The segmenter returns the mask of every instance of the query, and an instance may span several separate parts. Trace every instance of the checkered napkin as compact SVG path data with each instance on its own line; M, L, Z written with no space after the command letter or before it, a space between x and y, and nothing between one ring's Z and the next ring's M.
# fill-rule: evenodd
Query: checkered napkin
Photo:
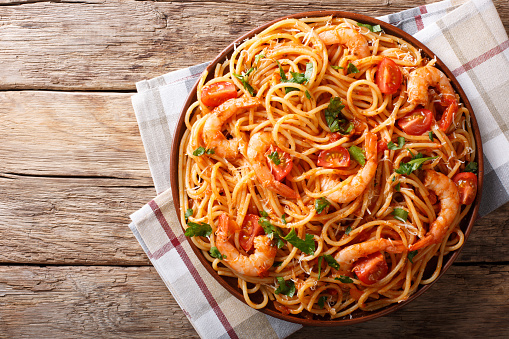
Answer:
M201 337L206 338L283 338L298 330L301 326L270 317L245 305L220 286L202 265L191 249L178 221L171 194L169 166L170 148L174 130L185 99L207 64L205 63L137 83L138 93L132 97L133 104L152 175L158 196L131 216L132 222L130 227L161 277ZM473 0L469 1L444 1L385 16L381 19L401 28L413 35L425 44L441 58L457 78L468 96L478 120L483 141L485 165L484 191L480 214L485 215L509 200L509 74L509 43L507 35L491 0Z

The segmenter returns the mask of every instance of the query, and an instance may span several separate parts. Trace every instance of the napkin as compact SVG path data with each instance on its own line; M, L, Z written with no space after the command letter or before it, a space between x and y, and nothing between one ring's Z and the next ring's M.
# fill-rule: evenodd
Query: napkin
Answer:
M171 143L180 112L188 94L208 63L204 63L137 83L137 93L132 97L132 101L157 194L153 200L131 215L132 222L130 228L168 288L198 333L203 338L283 338L298 330L301 326L274 318L250 308L234 297L215 280L202 265L192 250L179 224L171 195L169 165ZM485 215L509 200L509 114L506 109L509 105L509 43L506 31L491 0L473 0L468 1L446 1L425 5L379 18L410 33L430 48L451 69L463 88L471 103L480 128L484 150L484 183L480 215Z

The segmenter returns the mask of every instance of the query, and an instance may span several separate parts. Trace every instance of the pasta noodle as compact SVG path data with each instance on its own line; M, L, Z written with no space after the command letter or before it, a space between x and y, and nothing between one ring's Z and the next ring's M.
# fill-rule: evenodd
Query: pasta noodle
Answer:
M333 319L347 316L356 310L372 311L407 299L423 284L432 283L440 273L444 256L462 246L465 237L458 224L471 208L476 185L463 176L475 167L476 148L468 109L462 105L445 75L434 66L436 60L423 57L420 50L400 38L385 33L376 26L364 25L348 18L324 17L281 20L237 46L228 60L218 63L213 74L203 73L198 86L198 100L190 106L185 115L186 128L180 145L179 176L181 220L185 220L186 234L204 254L218 274L236 278L248 305L259 310L271 303L283 313L323 316Z

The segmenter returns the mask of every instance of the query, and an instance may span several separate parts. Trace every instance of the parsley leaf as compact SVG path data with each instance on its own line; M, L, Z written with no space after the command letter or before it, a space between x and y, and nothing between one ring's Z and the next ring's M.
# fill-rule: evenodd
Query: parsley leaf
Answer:
M276 165L280 165L281 163L281 161L279 155L277 151L274 151L268 155L268 158Z
M310 93L307 89L305 92L306 97L309 99L311 99L312 98Z
M209 253L212 257L217 258L221 260L225 259L226 257L226 255L222 255L218 249L217 247L211 247Z
M319 298L317 303L320 308L323 309L325 305L325 300L326 302L327 298L326 296L320 296L320 298Z
M204 154L206 150L205 148L200 146L201 147L199 147L195 150L193 151L193 155L196 156L200 156Z
M352 145L348 150L350 154L350 156L362 166L366 165L365 164L366 158L365 160L364 150L354 145Z
M330 205L330 203L326 198L322 197L320 198L315 200L315 204L314 204L317 214L321 214L321 213L326 207Z
M328 264L328 265L337 270L341 267L340 266L339 264L332 255L328 254L324 254L323 257L326 261Z
M292 79L288 79L285 74L284 71L279 62L277 62L279 69L281 80L281 82L302 84L309 81L311 76L313 72L313 64L311 63L306 63L306 69L305 73L291 72L290 72L292 76ZM285 87L285 94L287 94L292 91L299 91L299 89L294 87Z
M330 99L329 105L324 111L326 122L331 132L339 132L344 135L348 134L352 131L354 127L353 123L348 120L341 112L345 105L343 105L339 97L335 97Z
M281 266L283 262L278 261L274 261L273 265L271 266L273 267L277 267Z
M332 68L336 70L343 69L345 69L343 67L335 65L331 65Z
M255 69L252 67L245 73L240 74L242 75L235 74L237 73L232 73L243 85L245 89L249 92L250 95L254 97L255 96L255 92L253 88L249 83L248 81L249 77L249 74Z
M296 247L303 252L313 256L315 249L315 247L314 236L310 234L306 234L305 239L305 240L300 239L297 235L294 228L291 229L291 230L283 239L287 241L291 244Z
M401 208L395 208L392 213L392 214L394 217L396 219L402 222L406 222L407 220L408 215L408 211L405 210Z
M321 255L318 259L318 280L320 280L321 274L321 266L323 259L323 258Z
M346 230L345 229L345 234L348 235L349 235L349 234L351 231L352 230L351 226L348 226Z
M336 277L335 280L338 280L343 283L353 283L353 281L350 277L342 275L340 277Z
M269 216L263 211L259 214L265 213L267 216L262 216L264 217L259 218L258 222L262 227L263 228L265 233L268 237L276 242L278 248L283 248L284 244L283 240L281 239L283 235L280 229L270 223L269 219L266 218Z
M347 74L359 73L360 72L356 66L352 63L350 62L347 67Z
M372 26L372 25L360 23L357 23L358 26L364 27L368 28L371 32L381 32L382 30L381 26L379 25Z
M405 138L403 137L398 137L398 143L397 147L391 140L387 145L388 149L391 150L397 150L402 149L405 144Z
M428 134L430 141L433 141L433 132L431 131L429 131Z
M418 251L419 250L415 250L410 252L409 252L407 256L410 262L413 263L413 258L417 255Z
M268 213L265 211L263 210L259 212L260 216L265 217L269 217Z
M305 80L309 82L313 73L313 64L311 63L306 63L306 69L304 74Z
M185 219L186 223L188 222L188 218L193 215L193 209L189 208L188 208L185 213Z
M413 156L412 155L412 159L409 162L405 163L400 163L400 167L394 171L397 172L395 173L409 175L414 171L421 168L423 163L428 160L432 160L438 158L436 157L428 157L424 158L423 156L420 152Z
M204 237L208 236L212 233L212 229L210 225L206 223L200 223L188 222L187 225L188 227L185 231L185 236L191 237L194 236L204 236Z
M210 155L211 154L215 154L215 150L213 148L211 149L206 149L205 153Z
M287 223L286 219L286 215L284 213L281 218L283 224L286 225Z
M257 65L259 65L257 64L261 61L259 60L265 57L265 55L261 53L260 53L256 55L254 60L254 64Z
M464 172L468 172L477 173L478 169L478 165L477 162L469 162L466 166L464 170Z
M398 192L400 192L400 183L398 182L399 183L395 186L395 190Z
M279 287L275 290L274 294L281 294L285 295L289 297L293 297L296 291L295 285L293 281L289 280L290 281L285 281L283 277L276 277L277 280L279 284Z

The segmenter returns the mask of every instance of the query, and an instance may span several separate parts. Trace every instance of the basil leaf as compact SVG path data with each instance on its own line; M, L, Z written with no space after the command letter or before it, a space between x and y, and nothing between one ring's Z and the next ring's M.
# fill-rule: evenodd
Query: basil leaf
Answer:
M360 23L357 23L358 26L364 27L368 28L371 32L381 32L382 30L381 26L379 25L372 26L372 25Z
M325 305L325 300L326 302L327 298L326 296L322 296L319 298L317 303L320 308L323 309Z
M200 156L204 154L206 150L204 147L198 147L197 149L193 151L193 155L196 156Z
M395 208L392 213L392 214L394 217L396 219L402 222L406 222L407 220L408 215L408 211L405 210L401 208Z
M321 274L321 266L323 259L323 258L321 255L318 259L318 280L320 280Z
M349 235L349 234L351 231L352 230L351 226L348 226L346 230L345 229L345 234L348 235Z
M359 73L360 72L354 64L350 62L347 67L347 74Z
M464 170L462 171L467 172L477 173L478 169L478 165L477 162L469 162L466 166Z
M335 280L338 280L343 283L353 283L353 281L350 277L342 275L340 277L336 277Z
M284 213L281 218L283 224L286 225L287 225L286 216Z
M275 290L274 294L281 294L286 295L289 297L293 297L296 291L295 285L293 281L289 280L290 281L285 281L284 278L280 277L276 277L277 280L279 284L279 287Z
M221 260L225 259L226 257L226 255L222 255L218 249L217 247L211 247L209 253L212 257L217 258Z
M331 65L332 68L336 70L343 69L345 69L343 67L335 65Z
M313 255L315 250L315 244L313 235L309 234L306 234L305 239L305 240L300 239L297 235L294 228L291 229L291 230L283 239L287 241L291 244L296 247L303 252L309 254L309 255Z
M395 186L395 190L398 192L400 192L400 183L399 183Z
M409 252L407 256L410 262L413 263L413 258L417 255L418 251L419 250L415 250L410 252Z
M311 96L311 95L307 89L305 92L306 97L309 99L313 98Z
M350 156L362 166L366 165L365 164L366 159L364 153L364 151L358 147L354 145L352 145L348 150L350 154Z
M317 212L317 214L321 214L321 213L326 207L330 205L330 203L326 198L322 197L320 198L315 200L315 204L314 205L315 209Z
M188 208L185 213L185 219L186 223L188 222L188 218L193 215L193 209L189 208Z
M242 84L245 89L247 90L250 95L254 97L255 96L255 92L253 88L249 83L248 81L249 75L254 69L252 66L247 72L248 73L244 73L241 75L239 75L235 73L232 73Z
M204 237L208 236L212 233L212 229L210 225L206 223L200 223L188 222L187 225L188 227L185 231L185 236L191 237L194 236L204 236Z
M281 161L279 155L277 151L274 151L268 155L268 158L276 165L280 165L281 163Z
M405 138L403 137L398 137L398 145L396 146L392 141L387 144L388 149L391 150L397 150L402 149L405 144Z
M431 131L429 131L428 134L430 141L433 141L433 132Z
M421 153L417 153L409 162L405 163L400 163L400 167L394 171L397 172L395 173L409 175L414 171L421 168L423 163L426 161L435 159L438 157L426 157L425 159Z
M326 261L328 264L328 265L337 270L341 267L340 266L339 264L332 255L328 254L324 254L323 257Z

